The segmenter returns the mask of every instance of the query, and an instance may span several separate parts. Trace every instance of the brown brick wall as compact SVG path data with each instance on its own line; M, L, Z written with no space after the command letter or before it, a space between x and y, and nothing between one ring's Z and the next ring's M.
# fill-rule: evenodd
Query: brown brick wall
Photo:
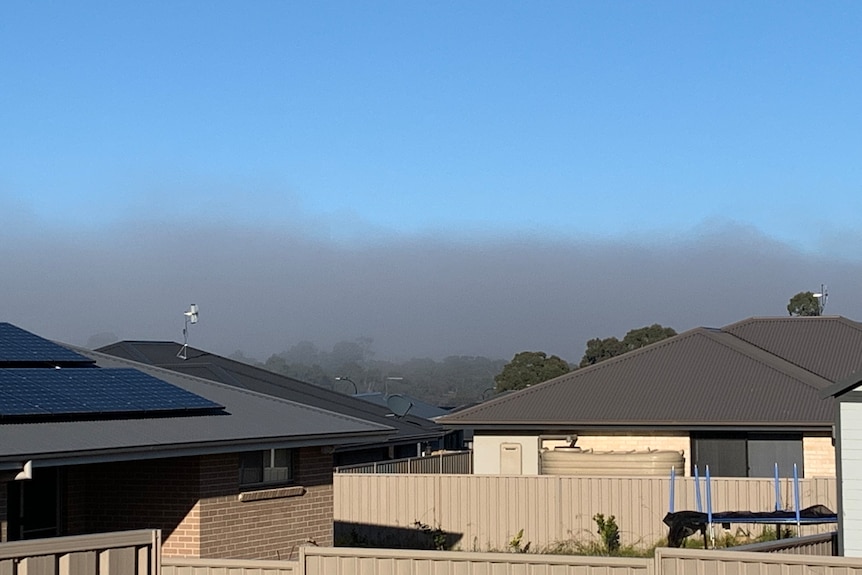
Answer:
M320 447L299 449L295 460L297 465L296 484L305 488L301 495L251 501L239 501L238 460L236 455L214 456L201 458L202 493L200 518L201 524L201 557L222 558L289 559L296 558L299 546L315 543L322 546L332 546L333 513L332 456L324 454ZM274 494L275 490L258 490Z
M70 535L134 529L161 529L164 555L198 556L200 551L199 528L199 458L173 458L165 459L87 465L68 467L66 474L65 515L64 533Z

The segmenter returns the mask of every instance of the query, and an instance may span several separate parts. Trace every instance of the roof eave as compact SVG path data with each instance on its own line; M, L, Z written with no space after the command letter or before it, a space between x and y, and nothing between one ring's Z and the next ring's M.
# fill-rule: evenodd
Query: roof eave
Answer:
M210 455L277 448L334 447L391 435L391 431L383 431L336 434L323 434L298 437L294 436L228 440L152 446L142 446L102 449L94 449L63 453L57 452L34 453L0 457L0 470L9 470L20 469L25 461L32 460L37 467L50 467L112 462L158 459Z

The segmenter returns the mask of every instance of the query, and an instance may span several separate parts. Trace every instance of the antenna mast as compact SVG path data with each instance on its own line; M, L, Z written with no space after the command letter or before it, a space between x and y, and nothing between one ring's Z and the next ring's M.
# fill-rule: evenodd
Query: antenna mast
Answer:
M184 342L179 352L178 351L177 357L185 360L187 359L188 337L188 327L190 323L194 324L198 322L198 306L195 304L191 304L188 311L183 313L185 321L185 324L183 330L183 334Z

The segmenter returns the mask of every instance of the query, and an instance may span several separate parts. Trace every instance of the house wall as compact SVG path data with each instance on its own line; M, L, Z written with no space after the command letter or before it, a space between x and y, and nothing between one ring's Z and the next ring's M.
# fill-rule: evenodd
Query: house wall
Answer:
M804 473L806 477L836 477L836 452L831 434L811 434L803 436L803 445Z
M199 459L194 457L71 466L66 469L64 508L65 523L63 533L73 535L136 529L162 529L163 554L197 556L200 552L198 531L199 513Z
M239 485L238 454L233 454L76 466L66 470L65 515L64 533L71 535L145 528L162 530L163 555L214 558L288 559L297 555L299 546L311 544L332 545L332 456L315 447L300 449L295 460L297 465L295 486L242 492Z
M500 458L501 446L505 443L521 444L523 475L539 474L541 467L539 453L542 449L551 449L556 446L565 446L568 442L559 434L548 434L544 437L538 434L530 435L494 435L477 433L474 437L474 474L500 474ZM661 450L682 451L685 459L685 468L677 471L680 476L690 475L691 462L690 458L691 444L690 435L686 432L658 432L652 435L625 433L626 432L602 434L586 432L578 432L576 445L581 448L600 451ZM804 477L836 477L835 450L829 433L809 433L803 436Z
M838 435L840 442L840 467L841 473L839 491L841 508L840 523L840 532L842 555L849 557L862 557L862 405L857 398L861 392L854 391L848 394L853 400L842 400L839 405L839 414Z
M504 445L520 445L522 475L535 475L539 473L539 457L540 445L538 435L478 435L474 436L474 474L501 474L501 455Z
M330 546L333 541L333 487L332 457L316 447L299 449L296 460L297 465L295 486L286 488L264 489L239 493L236 455L204 457L201 462L201 483L200 524L201 558L295 559L300 546L311 545Z

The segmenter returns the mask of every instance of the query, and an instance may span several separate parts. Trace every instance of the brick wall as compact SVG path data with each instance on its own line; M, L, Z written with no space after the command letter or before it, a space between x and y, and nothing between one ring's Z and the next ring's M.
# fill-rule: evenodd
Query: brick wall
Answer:
M316 543L321 546L332 546L333 517L332 456L324 454L320 447L299 449L295 461L297 466L295 486L303 489L261 489L244 493L243 501L239 495L238 455L213 456L201 458L201 557L218 558L295 559L300 546Z
M804 470L805 477L836 477L835 447L833 445L831 435L823 435L817 436L811 435L803 436Z
M192 457L85 465L69 467L66 473L65 516L64 533L71 535L135 529L161 529L164 555L198 556L200 552L199 527L199 460Z

